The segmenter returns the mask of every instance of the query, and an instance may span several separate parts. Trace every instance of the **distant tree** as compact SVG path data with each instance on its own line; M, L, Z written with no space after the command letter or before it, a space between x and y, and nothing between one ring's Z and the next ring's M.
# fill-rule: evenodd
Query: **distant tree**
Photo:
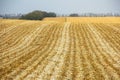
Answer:
M25 15L22 15L21 19L36 20L42 20L44 18L45 12L39 11L35 11L31 12Z
M75 13L68 15L71 17L78 17L79 15Z
M56 17L56 14L54 13L48 13L44 11L40 11L36 10L36 11L31 12L25 15L22 15L20 19L24 19L33 20L41 20L46 17Z
M1 16L0 14L0 19L3 18L2 14Z
M47 12L47 17L56 17L56 14L53 12L49 12L48 14Z

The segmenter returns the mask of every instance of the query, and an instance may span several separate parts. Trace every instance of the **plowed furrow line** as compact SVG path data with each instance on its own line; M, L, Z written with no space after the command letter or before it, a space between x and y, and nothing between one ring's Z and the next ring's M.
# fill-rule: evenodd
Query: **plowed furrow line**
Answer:
M119 80L120 78L120 24L118 19L113 18L113 20L108 18L103 19L101 18L85 18L87 19L82 18L81 20L78 18L59 18L53 19L51 18L46 21L48 19L42 20L44 21L16 20L4 19L0 19L0 80Z
M66 69L63 75L64 75L62 79L65 80L69 79L68 80L70 79L71 80L73 77L74 66L73 68L74 64L74 60L73 62L74 58L74 55L73 50L74 52L73 47L74 44L73 39L73 34L72 27L73 29L73 24L70 24L72 25L68 28L70 28L69 31L69 35L70 41L69 48L70 50L68 56L69 54L68 58L69 56L69 60L67 64L69 64L65 66L67 67L64 69Z
M117 51L114 51L114 48L113 47L115 46L112 46L112 47L109 44L108 42L104 40L104 42L102 42L107 44L107 46L110 46L111 48L108 47L109 49L111 49L112 51L107 51L107 53L109 53L111 57L112 58L116 57L115 60L119 55L118 54ZM113 54L110 54L110 52L115 54L114 55ZM104 37L101 35L101 37ZM107 48L105 50L107 50ZM111 48L113 48L112 50ZM99 34L100 34L101 32ZM115 56L115 55L117 55ZM105 39L105 38L104 38ZM116 56L117 56L117 57Z
M26 31L26 29L23 30L22 31L20 30L17 32L19 34L19 33L21 33L21 35L17 35L17 34L13 36L10 37L9 40L5 41L3 39L4 43L1 44L5 46L2 46L2 49L1 49L3 53L5 51L9 50L9 48L13 47L14 46L18 45L22 43L22 38L25 37L26 35L30 33ZM36 30L33 28L32 30L29 31ZM16 30L17 31L17 30ZM21 35L22 35L22 36Z
M29 55L27 55L28 54L28 51L27 51L27 54L25 54L26 52L24 53L24 55L21 55L19 58L18 57L16 57L17 59L15 59L9 62L9 63L11 66L10 67L7 67L7 66L3 68L6 68L6 71L4 71L4 73L1 73L1 74L5 74L5 73L7 71L8 72L10 69L15 69L16 67L20 65L19 63L21 63L27 60L26 59L28 59L32 57L32 55L34 55L33 52L35 52L35 51L32 51L32 53L29 54ZM26 51L27 49L25 49ZM32 48L32 47L30 46ZM24 50L23 51L24 51ZM26 55L27 55L27 56ZM31 57L30 56L31 56ZM3 66L2 66L3 67ZM7 67L7 68L6 68ZM2 69L3 70L3 69ZM8 69L8 70L7 69Z
M32 49L30 50L30 48L32 48L32 46L29 46L31 43L28 45L29 47L26 46L25 48L22 47L22 49L21 48L19 48L20 50L19 53L17 53L17 56L16 53L14 53L15 55L12 54L12 56L10 55L6 57L10 60L11 59L12 62L9 61L8 63L4 63L4 64L9 64L17 60L18 59L21 58L23 55L20 54L24 53L24 55L27 55L28 53L27 53L29 49L30 52ZM48 29L47 28L44 28L44 30L43 30L38 33L39 35L40 33L45 32L51 28L49 27ZM36 37L37 37L37 34L36 34ZM45 29L47 29L47 30L45 30ZM37 46L34 46L37 47ZM3 59L2 59L3 62ZM28 43L26 42L26 43ZM25 49L25 48L27 48ZM33 37L32 37L33 38ZM31 41L32 42L32 41ZM6 58L5 59L6 59ZM3 65L2 66L3 66Z
M103 30L105 29L101 28L103 29L102 31L99 25L95 25L97 26L94 26L98 32L100 32L102 36L107 42L107 45L109 42L109 47L110 45L117 54L114 53L114 55L111 54L110 56L114 58L113 59L115 58L115 60L119 58L119 53L118 55L119 51L116 47L115 49L115 44L117 43L115 43L111 45L111 41L110 43L108 39L107 41L107 38L112 39L110 38L109 38L108 34L104 33L107 32ZM113 43L113 40L112 41Z
M89 38L87 34L88 31L86 29L86 25L84 23L81 27L83 28L81 28L83 31L83 35L84 33L83 39L86 41L84 42L86 45L84 50L84 46L83 49L84 52L82 53L85 60L86 68L87 70L88 68L88 74L86 74L86 79L95 80L96 80L96 75L94 67L91 63L92 63L92 61L90 57L93 57L91 56L93 55L89 56L90 55L90 51L91 45L89 44L90 42L89 43Z
M118 42L120 41L119 37L120 39L120 34L119 36L120 32L115 30L117 29L113 26L112 26L105 24L101 24L102 27L100 28L102 28L106 31L106 33L110 34L111 36L110 37L118 39L115 41ZM103 28L103 27L104 27L105 28Z
M105 71L105 66L103 65L102 64L100 61L99 55L100 57L103 52L104 54L103 50L104 51L101 47L99 43L98 45L98 41L94 38L96 37L92 35L95 35L91 33L93 32L89 29L88 25L86 28L89 30L87 31L89 36L91 36L89 39L90 42L89 42L91 46L90 52L91 54L89 58L91 58L91 62L92 60L91 64L93 65L96 72L96 75L97 79L102 79L100 80L105 79L109 80L110 78L106 70Z
M110 31L106 31L110 28L107 28L97 25L98 26L97 29L102 32L103 37L105 37L105 38L114 49L119 53L120 45L119 47L120 43L119 45L120 40L119 37L118 37L115 35L111 34L111 32L114 33L116 31L113 32L109 30ZM104 33L104 34L103 35L103 33ZM110 35L112 36L109 36ZM118 56L119 56L119 55L118 54Z
M17 25L10 26L7 28L1 31L0 32L1 33L0 36L1 37L7 34L11 35L13 34L11 33L12 34L8 34L13 31L15 31L15 29L19 26L26 24L29 25L27 24L31 22L23 22Z
M70 41L69 35L69 31L70 23L66 23L66 24L67 25L63 26L67 28L63 30L67 31L62 33L67 33L62 36L66 35L65 36L64 39L66 40L60 42L62 43L66 43L64 45L60 45L58 48L58 53L63 54L61 55L59 60L60 60L56 65L54 69L54 72L52 74L50 79L53 80L53 79L57 80L55 79L60 79L61 76L62 78L61 74L63 70L63 65L66 66L64 65L66 56L70 54L68 53L69 51L69 47L70 43L69 39ZM65 49L62 49L63 48Z
M81 80L85 79L83 68L84 66L83 65L84 59L82 55L81 54L81 50L83 45L81 44L84 44L82 37L81 33L80 35L81 31L80 27L81 27L79 23L78 23L74 26L76 26L75 33L76 31L76 54L75 58L76 56L75 65L76 69L75 67L76 70L74 71L76 71L75 80Z
M65 50L67 52L64 54L68 54L64 57L64 63L62 63L62 65L60 69L59 70L59 75L57 75L57 80L66 79L68 70L69 70L70 60L71 56L70 52L71 54L71 41L73 40L70 39L72 34L70 33L72 33L70 29L69 30L69 39L68 41L66 40L68 42L69 41L69 44L70 45L66 47L69 49ZM71 24L69 27L71 27L72 23ZM67 37L67 36L66 35L66 37ZM60 70L61 70L61 71L60 72ZM67 45L68 45L68 44L67 44Z
M6 34L7 35L2 37L1 44L0 45L3 45L3 46L1 46L1 51L3 53L4 51L7 51L10 48L14 46L14 43L16 46L17 44L15 44L16 42L18 42L18 44L23 42L19 40L26 35L28 34L28 31L26 31L28 29L29 30L27 27L29 27L30 25L29 26L24 26L25 24L24 24L23 27L20 27L19 26L13 31L12 32L10 31L9 34ZM12 34L12 35L9 35L9 34ZM31 26L31 28L33 27ZM27 28L26 30L25 28ZM24 28L24 27L26 27ZM34 28L33 29L34 30ZM32 31L32 30L31 31ZM11 32L11 33L10 32ZM13 33L13 34L12 33ZM22 36L21 36L22 35Z
M78 76L83 76L80 78L85 79L86 79L88 74L89 69L88 71L86 67L87 66L86 63L84 56L84 52L85 54L84 49L85 51L84 47L86 44L85 45L84 33L81 26L83 26L78 24L79 26L78 30L80 30L78 33L79 37L77 38L80 38L79 41L81 44L80 43L78 49L80 52L79 51L80 55L81 56L79 56L81 61L83 61L78 65L82 65L80 67L80 69L82 73L83 74L79 73L80 75ZM83 46L83 44L84 44L84 45Z
M107 34L105 29L103 27L101 30L100 26L96 26L98 27L95 26L97 30L99 31L106 41L108 41L109 45L117 52L116 57L117 59L117 57L120 58L119 53L119 49L117 48L120 48L116 45L118 44L115 39L114 41L114 38L108 36L111 34L107 35L109 34ZM116 48L116 46L117 46L117 47ZM112 56L113 56L113 55L112 54ZM115 55L114 56L115 58Z
M31 58L35 59L34 62L31 64L31 66L27 66L27 67L22 66L24 67L24 71L19 74L19 76L16 76L15 80L17 79L17 80L22 79L29 74L37 67L38 64L40 64L43 60L42 59L44 59L47 55L46 55L46 52L49 46L46 46L46 48L43 49L43 50L39 51L40 48L38 48L38 50L36 50L38 52L36 53L37 55L34 56L34 57ZM54 31L57 31L54 29L54 31L52 32L53 35ZM50 40L50 38L48 38ZM52 46L54 46L53 44ZM25 62L27 64L27 62ZM18 75L18 72L17 75ZM35 56L37 56L35 57ZM47 48L47 49L46 49ZM50 50L49 50L50 51ZM43 54L44 53L44 54ZM36 59L35 59L36 58ZM30 59L31 60L31 59ZM14 77L15 77L15 76Z
M98 66L97 67L95 61L97 61L97 65L99 65L99 64L102 65L99 63L99 61L97 61L98 60L92 57L95 57L95 55L96 53L95 53L95 50L97 50L97 48L95 45L98 42L93 41L92 35L94 37L93 34L91 34L91 32L89 31L88 26L85 24L84 28L85 28L85 32L86 32L86 38L90 39L87 41L88 47L87 49L89 53L87 54L87 58L89 58L89 60L92 66L94 71L94 74L93 74L95 78L96 79L98 80L98 79L101 79L101 80L104 79L104 75L105 73L103 72L104 74L101 74L100 70L99 69L100 67L98 68ZM98 45L99 46L99 45ZM98 58L99 59L99 58ZM102 66L103 67L103 66ZM107 77L106 77L107 78Z
M27 32L25 30L23 34L21 32L22 36L19 37L22 39L18 40L17 41L19 42L12 47L11 45L11 48L14 48L14 46L19 46L19 43L20 45L23 41L23 39L21 38L23 38L27 35L29 35L25 33ZM6 54L4 54L3 58L1 55L1 59L6 57L10 55L11 54L13 53L8 54L7 52ZM33 32L31 29L31 33L33 33L34 30L35 32L35 29L33 29ZM18 38L16 37L16 39L20 39ZM13 56L15 56L14 54ZM14 43L13 42L13 44L14 44Z
M49 50L47 50L48 49L48 47L52 47L55 46L55 43L51 45L45 46L46 48L43 49L43 50L40 51L38 50L39 51L39 54L42 54L41 57L38 58L39 60L36 61L36 63L34 62L35 64L31 65L35 67L29 71L30 67L26 68L25 72L24 72L19 75L22 75L22 76L18 76L17 78L19 79L20 78L26 77L28 74L30 74L30 71L31 71L37 68L37 65L40 65L42 61L43 62L43 60L45 61L44 59L46 59L46 57L48 56L48 53L50 53L51 52L51 48ZM51 40L54 38L48 38L49 40L48 41L50 40L50 42L52 42ZM56 30L54 29L54 31L52 31L52 34L55 33ZM40 69L42 68L42 65ZM34 78L33 76L32 78ZM43 54L43 53L45 53ZM49 56L50 57L50 55ZM57 28L56 28L57 29ZM51 35L52 36L52 35ZM54 42L54 41L53 41ZM54 53L53 53L54 54ZM26 71L27 71L27 72ZM28 72L29 71L29 72ZM26 73L25 72L26 72ZM31 73L32 74L32 73ZM29 78L30 79L30 78Z
M77 48L78 46L76 45L80 43L77 43L78 38L77 35L77 31L76 30L77 26L73 23L73 25L71 27L72 34L71 32L72 36L70 38L72 39L73 43L73 47L71 51L73 52L71 53L75 55L71 56L73 57L73 62L72 67L73 65L72 69L73 67L72 74L72 80L75 80L77 76L78 72L77 67L78 69L78 65L77 61L78 61L77 57L79 53L78 54Z
M64 32L67 32L68 27L69 29L69 25L70 24L66 23L62 32L62 36L60 40L61 40L60 43L63 43L58 46L58 51L55 56L52 57L50 62L48 64L44 69L42 73L41 73L39 77L38 75L38 79L50 79L50 75L52 71L53 73L54 68L56 65L56 64L60 62L60 57L64 56L63 55L62 51L64 50L65 42L66 38L66 34L69 34Z
M90 29L92 29L92 32L94 32L94 34L96 34L96 36L95 36L97 40L99 41L101 46L104 47L104 49L108 54L113 52L113 55L114 55L115 51L110 51L111 50L113 49L107 44L107 42L105 42L103 38L101 38L100 33L97 33L97 32L95 33L94 31L96 30L93 27L92 28L90 27ZM112 72L114 75L112 75L119 79L119 70L113 66L113 63L112 62L110 63L111 60L110 60L110 57L107 57L107 54L104 53L104 54L102 54L103 60L104 60L104 62L106 62L106 65L109 65L110 70L114 71ZM108 51L110 51L110 52L108 52ZM107 47L105 48L105 47ZM107 49L107 48L109 48ZM111 49L109 50L109 49ZM94 30L93 29L94 29ZM108 51L107 50L108 50ZM118 70L118 71L117 71ZM114 73L113 72L114 72Z
M36 34L40 33L42 30L43 29L46 27L47 29L47 25L44 25L43 23L43 25L39 27L38 25L38 28L35 29L37 30L33 30L35 31L29 34L24 37L23 36L23 41L20 45L16 45L14 46L10 49L4 52L3 52L1 56L3 55L3 57L7 56L7 55L11 55L13 53L17 52L18 51L22 48L24 49L25 47L29 46L29 45L34 39L35 38L38 36ZM24 46L24 47L23 48L23 46ZM15 52L14 52L14 51L15 51ZM9 54L8 54L8 53L9 53Z
M40 51L40 53L45 53L43 54L45 55L41 56L41 58L40 62L39 62L37 67L36 67L34 71L27 76L26 76L25 80L32 80L36 78L38 77L36 76L39 76L42 71L46 65L47 65L49 60L51 59L49 58L52 58L56 53L54 50L54 49L57 44L59 40L58 39L60 34L62 34L58 32L61 31L62 31L62 26L61 29L56 30L56 32L53 32L57 34L56 37L55 36L51 37L50 41L48 42L51 43L51 40L52 40L52 43L50 46L46 46L46 50L45 48L44 52ZM49 50L47 48L50 47ZM54 38L54 39L53 41L52 39ZM58 35L58 33L59 33L59 34ZM51 54L50 55L50 53L51 53Z
M120 35L120 31L119 27L114 26L114 24L103 24L108 26L112 29L115 30L114 33L119 33Z
M71 34L70 39L71 39L71 48L70 48L71 49L71 52L70 52L71 56L70 57L69 69L68 69L68 73L67 74L68 75L66 79L71 79L74 80L76 76L77 72L76 72L76 65L75 62L76 62L76 56L77 55L76 52L78 52L76 51L76 31L75 31L75 26L74 26L74 23L70 26L70 31L72 32L70 34ZM69 75L68 74L69 74Z
M31 24L27 24L29 23L22 23L24 24L16 25L16 28L11 31L10 30L7 34L6 32L4 36L2 36L2 40L3 40L1 44L3 45L7 43L8 41L10 44L9 39L10 41L13 37L14 39L14 35L16 39L17 35L19 38L19 34L20 36L24 31L25 29L26 31L30 29L28 29L29 27L32 28L32 27L33 26L35 26L33 25L31 27L32 22ZM33 28L34 29L37 25L34 27ZM38 24L36 23L35 23L34 24ZM21 34L20 35L20 33L21 33Z
M36 51L32 51L31 53L35 52ZM29 56L27 57L31 58L32 56L31 57ZM25 60L23 61L20 62L23 62L27 60ZM23 60L25 58L21 59ZM37 49L39 49L38 47ZM46 33L46 35L47 35L47 34ZM49 37L48 38L49 40ZM30 53L29 54L30 56ZM19 58L19 60L20 60L20 59ZM16 62L16 64L17 64L17 63ZM14 67L15 69L15 66Z
M107 30L106 31L108 31L108 32L111 34L110 32L112 32L112 35L116 37L119 37L120 38L120 35L119 34L120 34L120 30L116 27L114 25L111 24L102 24L103 26L106 26L104 28L107 28ZM109 31L111 31L109 32ZM119 40L120 40L120 39Z
M114 24L111 24L114 26L118 29L120 30L120 24L118 23Z
M24 21L20 20L22 21L16 20L12 22L10 21L2 20L4 21L0 21L0 33L2 33L2 31L6 31L5 30L10 28L11 26L15 26L16 24L16 23L20 24L28 21Z

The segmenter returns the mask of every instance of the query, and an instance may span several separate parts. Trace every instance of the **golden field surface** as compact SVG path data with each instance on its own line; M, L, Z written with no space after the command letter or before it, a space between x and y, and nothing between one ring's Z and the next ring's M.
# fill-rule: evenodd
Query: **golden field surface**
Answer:
M19 20L1 19L0 20L0 80L120 80L120 18L118 17L97 17L99 18L92 17L94 18L87 17L77 18L73 18L69 17L71 18L46 18L42 21Z

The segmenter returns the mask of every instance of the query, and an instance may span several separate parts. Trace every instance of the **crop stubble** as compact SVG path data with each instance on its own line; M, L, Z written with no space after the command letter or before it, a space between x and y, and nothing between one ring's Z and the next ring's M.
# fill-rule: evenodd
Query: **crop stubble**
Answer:
M50 21L53 19L46 19L42 21L38 21L16 20L0 20L1 21L0 26L0 80L120 80L120 23L114 19L114 22L96 22L91 20L90 22L86 22L87 20L80 22L82 21L78 18L66 18L66 22L62 17L60 21L57 17L57 21Z

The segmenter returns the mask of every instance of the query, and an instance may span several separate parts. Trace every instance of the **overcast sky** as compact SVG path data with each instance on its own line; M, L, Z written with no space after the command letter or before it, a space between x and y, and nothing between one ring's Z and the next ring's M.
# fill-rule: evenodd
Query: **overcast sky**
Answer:
M55 12L61 14L77 13L90 13L88 12L97 13L120 13L120 0L0 0L0 14L9 13L26 13L30 12L34 10L40 10Z

